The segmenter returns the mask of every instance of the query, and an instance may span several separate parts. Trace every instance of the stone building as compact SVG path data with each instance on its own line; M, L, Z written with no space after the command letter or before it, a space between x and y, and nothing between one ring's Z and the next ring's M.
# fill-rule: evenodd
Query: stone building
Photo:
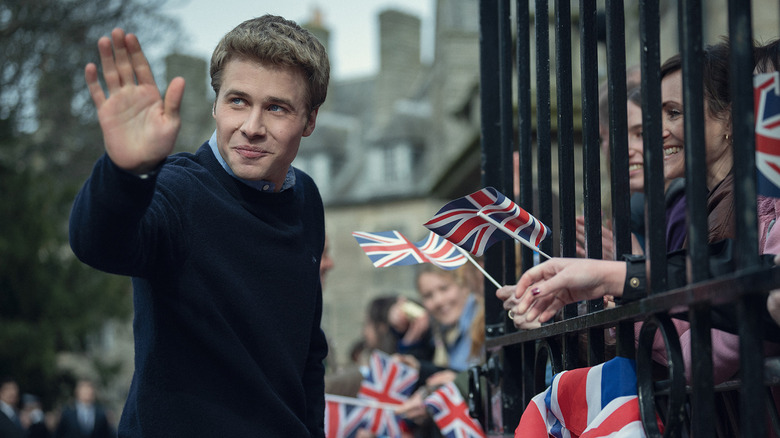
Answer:
M423 239L429 231L421 225L437 211L450 195L461 196L479 188L478 119L474 110L477 95L478 65L477 1L440 0L437 9L434 60L429 66L420 62L421 22L419 18L396 10L384 10L379 15L379 69L376 75L333 83L328 105L320 113L314 134L303 143L294 164L312 175L320 188L326 205L326 225L335 266L324 286L323 330L329 338L334 358L338 364L344 364L351 344L359 339L366 306L376 296L388 294L415 296L413 267L374 268L351 235L352 231L399 231L414 241Z

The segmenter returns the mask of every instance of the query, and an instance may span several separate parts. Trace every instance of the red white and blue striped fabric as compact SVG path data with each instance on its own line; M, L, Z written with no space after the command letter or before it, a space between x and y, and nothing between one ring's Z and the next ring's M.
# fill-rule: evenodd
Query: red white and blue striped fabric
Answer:
M349 403L337 398L330 398L326 393L325 422L325 434L326 438L352 438L356 436L357 431L361 428L365 428L368 420L376 409L360 405Z
M443 437L448 438L485 438L485 434L481 426L477 420L470 417L467 405L456 386L452 383L447 383L439 388L430 395L424 399L424 403L432 416Z
M387 405L400 405L410 397L417 382L419 374L417 370L394 359L380 351L373 351L369 359L369 371L362 382L357 398L372 400ZM400 437L401 433L400 418L390 409L376 409L366 422L366 428L372 431L376 436Z
M431 263L447 270L455 269L463 264L468 260L453 243L430 231L426 238L418 242L413 243L397 230L379 232L370 232L356 231L352 233L360 246L376 267L411 265L423 263Z
M532 438L596 438L600 437L619 438L645 437L640 417L636 385L635 362L631 359L617 357L600 365L561 372L555 376L551 385L548 389L534 397L525 410L518 426L515 431L515 437Z
M777 72L754 75L754 99L756 122L755 130L756 140L757 192L761 195L780 199L780 77Z
M441 208L424 226L471 253L480 257L488 247L499 241L513 236L523 239L529 244L536 248L543 239L549 234L549 230L543 223L521 208L515 203L492 187L487 187L464 197L451 201ZM504 232L484 218L479 216L480 211L496 222L505 227L510 234Z

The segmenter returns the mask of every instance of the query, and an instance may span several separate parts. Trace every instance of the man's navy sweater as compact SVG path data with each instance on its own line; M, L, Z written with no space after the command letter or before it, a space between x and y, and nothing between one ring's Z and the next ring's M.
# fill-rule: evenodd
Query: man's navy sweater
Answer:
M324 214L321 198L311 178L297 169L295 186L279 193L259 192L227 174L206 143L194 154L176 154L167 159L157 175L144 180L118 169L104 154L76 198L70 218L70 241L75 254L84 262L100 270L133 277L134 301L135 372L119 427L120 437L288 437L323 436L324 397L323 362L328 346L320 326L322 304L319 265L324 243Z

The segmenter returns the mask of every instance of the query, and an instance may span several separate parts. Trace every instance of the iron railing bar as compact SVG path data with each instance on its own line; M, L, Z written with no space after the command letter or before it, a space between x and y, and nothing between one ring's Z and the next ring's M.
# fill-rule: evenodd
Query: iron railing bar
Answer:
M747 295L765 295L757 292L780 288L780 269L772 267L754 267L693 285L654 294L640 300L615 307L542 326L533 330L525 330L486 340L486 348L491 349L512 343L533 341L549 336L557 336L568 331L579 331L596 327L605 327L623 320L638 320L652 314L660 312L678 313L683 312L690 305L702 302L706 302L713 306L731 303ZM751 319L757 319L755 314Z
M560 237L561 255L565 257L576 257L576 200L574 154L572 55L571 31L572 23L570 0L555 0L556 82L558 117L558 179L559 189ZM565 369L576 367L579 350L579 337L573 333L563 337L563 365ZM564 318L577 317L577 304L571 304L564 307Z
M631 253L630 197L625 188L629 186L628 167L628 138L626 105L627 99L626 78L625 31L625 17L623 0L606 0L607 51L608 87L609 91L610 143L612 214L614 245L613 258L620 259L623 254ZM616 332L617 341L616 354L626 357L634 357L635 353L634 338L634 325L631 321L618 324Z
M686 215L688 222L688 264L690 268L688 275L689 284L709 279L709 253L707 249L708 227L706 201L707 197L704 134L704 101L702 80L702 55L703 51L701 5L701 0L685 0L678 3L678 11L680 34L680 48L683 79L683 102L688 103L684 105L686 188ZM692 386L697 389L692 393L691 429L694 436L715 436L715 423L709 420L715 412L710 306L706 303L692 305L689 314L691 326Z
M490 172L489 169L500 169L501 157L500 158L501 126L502 120L499 96L500 94L498 57L498 13L496 1L480 1L480 97L481 103L480 108L482 120L493 120L497 123L482 123L481 128L481 158L482 180L483 186L496 185L500 184L498 172ZM491 327L505 324L505 317L501 301L497 299L494 293L489 293L494 286L485 279L485 321L487 338L495 334ZM487 250L484 258L485 268L488 273L495 278L500 278L503 273L503 264L501 254L501 245L497 244Z
M580 0L580 41L582 81L583 163L584 169L586 248L588 257L602 259L602 236L601 229L602 223L600 162L601 158L598 124L598 66L593 60L598 58L597 6L595 0ZM603 362L605 358L604 335L603 330L591 330L588 334L588 364L593 365ZM594 312L604 308L603 298L588 301L588 312Z
M740 236L735 243L735 259L737 268L744 268L758 264L758 253L756 223L756 210L755 149L752 76L753 72L751 6L750 2L729 0L728 4L729 18L730 70L730 94L732 98L732 134L734 158L734 203L736 226ZM737 303L737 314L741 321L739 325L740 347L740 373L742 377L742 386L740 390L740 421L742 433L746 436L766 436L766 420L765 409L754 409L755 399L762 400L763 383L762 378L763 350L759 335L761 331L761 319L756 317L766 304L763 296L746 296Z
M516 44L517 100L518 159L520 192L516 201L522 206L533 205L533 182L532 171L533 165L532 154L533 146L532 141L533 135L531 81L531 51L530 47L531 29L531 19L529 2L525 0L516 0L515 5L516 18L515 23L516 30L515 37ZM535 394L532 373L521 373L522 388L521 395L521 403L525 406ZM533 370L535 351L533 344L521 344L522 370ZM521 259L521 269L525 271L533 266L533 252L528 248L524 246L520 249Z
M644 156L646 213L645 251L648 275L648 293L654 293L666 290L667 280L664 187L661 114L660 73L660 23L659 6L657 0L640 0L639 5L640 16L641 70Z
M506 194L512 193L513 187L513 160L512 155L514 143L514 116L512 84L513 52L511 29L511 17L510 0L498 0L498 32L499 50L498 54L499 68L499 94L498 99L500 103L500 181L495 185L501 193ZM514 258L515 246L507 241L501 247L503 251L503 263L502 274L498 278L502 278L502 284L512 284L516 282L514 269L515 263ZM493 284L488 290L495 290Z
M534 214L539 214L544 203L546 210L549 205L549 198L545 200L542 191L549 190L551 141L551 104L550 61L549 10L549 0L536 0L535 5L536 88L537 154L537 180L539 208ZM533 204L527 204L520 206L527 210L532 209ZM552 239L546 239L542 244L551 246ZM546 224L550 225L551 221Z

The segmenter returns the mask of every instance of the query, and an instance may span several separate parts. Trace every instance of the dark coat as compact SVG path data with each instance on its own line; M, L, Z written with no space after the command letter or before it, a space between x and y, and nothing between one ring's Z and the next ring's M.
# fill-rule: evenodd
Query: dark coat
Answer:
M94 426L91 433L86 434L82 431L75 406L70 406L63 411L62 415L55 434L55 438L108 438L113 436L112 429L109 424L104 410L100 406L96 406L95 413Z
M4 412L0 411L0 438L24 438L24 432L22 428L16 423L9 418Z

